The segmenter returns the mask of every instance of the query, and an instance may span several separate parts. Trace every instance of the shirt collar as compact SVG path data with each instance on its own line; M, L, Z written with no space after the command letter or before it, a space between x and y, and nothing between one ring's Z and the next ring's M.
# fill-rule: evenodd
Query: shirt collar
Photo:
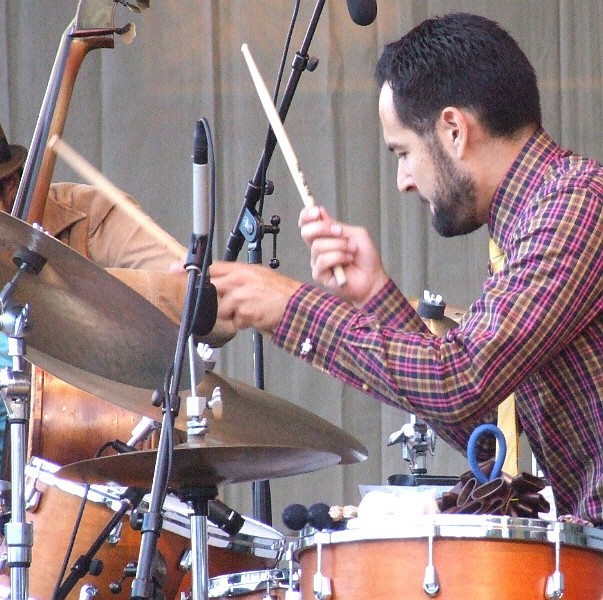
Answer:
M544 129L539 128L526 142L494 195L490 208L488 227L491 238L504 250L506 245L505 241L509 231L514 231L513 224L521 212L525 202L530 200L541 185L545 174L551 162L560 156L560 152L567 155L567 151L561 149Z

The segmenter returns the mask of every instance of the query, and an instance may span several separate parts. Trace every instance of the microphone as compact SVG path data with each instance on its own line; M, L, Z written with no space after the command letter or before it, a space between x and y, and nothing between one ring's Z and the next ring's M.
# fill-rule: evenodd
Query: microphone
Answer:
M363 26L370 25L375 21L377 14L377 4L376 0L347 0L348 11L355 24Z
M329 513L331 508L326 504L321 502L314 504L307 508L300 504L293 504L286 507L282 514L283 523L292 531L299 531L304 528L306 524L318 530L337 530L344 529L346 525L345 521L335 521Z
M209 180L210 176L208 160L209 152L209 144L204 122L204 120L196 120L193 143L193 239L197 238L200 252L210 252L209 236L210 232L210 213L211 197ZM202 296L203 306L196 306L191 330L193 334L202 337L210 333L216 323L218 306L217 291L214 285L208 280L199 283L204 287L199 292Z
M301 531L308 522L308 509L304 506L300 504L293 504L288 506L283 510L282 517L283 522L287 528L293 531Z
M209 179L208 152L208 141L204 125L202 120L197 120L195 126L193 145L193 233L200 236L208 237L209 233L209 218L210 202Z
M244 525L244 517L229 507L217 498L208 502L208 519L212 522L227 534L232 536L238 533Z
M118 439L114 439L110 444L113 449L114 449L119 455L138 451L136 450L138 449L133 446Z

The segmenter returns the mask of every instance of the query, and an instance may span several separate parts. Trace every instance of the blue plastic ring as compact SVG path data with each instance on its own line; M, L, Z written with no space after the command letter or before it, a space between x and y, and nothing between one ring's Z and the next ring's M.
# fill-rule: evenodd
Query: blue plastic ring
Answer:
M468 441L467 452L468 461L470 468L477 480L479 484L483 484L490 480L494 479L500 475L506 456L506 441L503 432L496 426L492 424L484 424L477 427L472 433ZM493 468L489 478L482 471L477 461L477 441L484 433L492 433L498 442L499 446L499 451Z

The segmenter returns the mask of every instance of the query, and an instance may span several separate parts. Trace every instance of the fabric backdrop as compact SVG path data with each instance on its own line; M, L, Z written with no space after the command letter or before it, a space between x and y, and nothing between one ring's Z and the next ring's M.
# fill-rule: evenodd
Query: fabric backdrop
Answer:
M314 197L340 219L369 228L392 276L409 297L419 297L426 288L442 294L448 303L465 308L479 294L487 263L487 232L482 230L461 239L443 240L431 230L425 209L412 194L401 197L395 188L395 160L383 145L377 111L378 91L373 81L374 66L383 44L395 39L428 16L459 10L474 12L499 21L517 39L534 64L539 77L545 126L563 145L603 160L601 140L602 103L603 5L600 0L555 0L491 2L484 0L451 1L379 0L377 21L365 28L352 23L344 0L327 1L308 54L320 60L316 71L303 73L285 124ZM63 137L119 187L134 195L153 218L186 245L191 231L191 153L194 122L203 116L209 120L216 150L217 196L217 227L213 254L219 258L242 205L247 182L252 178L261 155L267 123L239 47L246 41L270 90L274 84L295 2L268 0L152 0L150 9L137 16L119 6L115 24L134 20L139 34L130 46L116 39L115 48L92 51L81 66ZM290 503L356 504L359 500L358 484L383 484L391 474L408 472L399 446L385 447L389 435L409 420L406 413L384 406L289 357L265 340L265 389L307 409L349 432L368 448L368 461L271 481L274 526L282 529L281 510ZM4 0L0 5L0 118L9 141L29 145L61 34L76 13L77 0L31 0L20 2ZM278 148L267 172L276 192L265 200L264 218L278 214L282 220L277 250L282 272L306 281L310 279L308 251L300 239L296 222L302 203ZM250 332L243 332L220 352L217 371L253 385L253 356ZM439 441L428 471L432 475L458 474L468 468L464 458ZM289 78L292 53L299 50L316 3L303 0L285 68L284 82ZM224 499L241 512L251 514L251 485L239 484L221 488ZM59 160L53 180L81 180ZM269 237L263 243L264 263L270 258L273 243ZM238 260L247 260L245 247ZM529 451L523 457L529 469Z

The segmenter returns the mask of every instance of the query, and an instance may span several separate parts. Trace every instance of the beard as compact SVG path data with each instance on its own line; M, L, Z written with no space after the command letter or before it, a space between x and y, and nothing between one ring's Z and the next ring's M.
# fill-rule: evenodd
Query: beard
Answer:
M430 153L436 167L434 196L432 202L432 226L442 237L452 237L470 233L478 229L482 225L476 217L477 198L475 182L470 176L463 173L458 169L444 149L436 136L428 144Z

